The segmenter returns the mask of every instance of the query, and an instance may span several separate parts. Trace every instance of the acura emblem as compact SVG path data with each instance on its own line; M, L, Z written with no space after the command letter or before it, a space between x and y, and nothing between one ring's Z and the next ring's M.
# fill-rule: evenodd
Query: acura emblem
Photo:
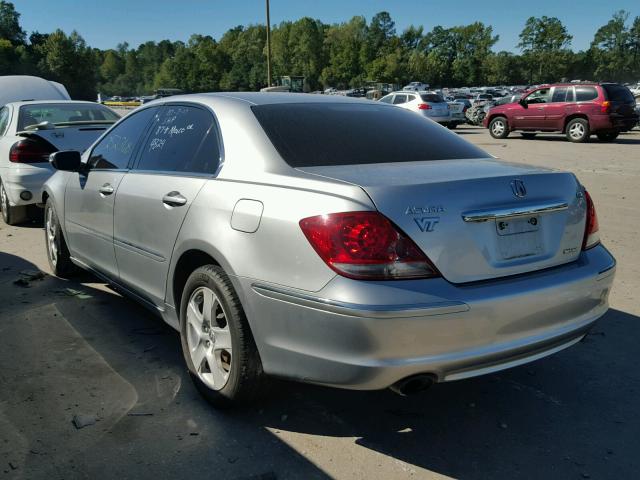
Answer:
M510 185L514 195L519 198L522 198L526 196L527 192L523 181L519 179L516 179L512 181Z

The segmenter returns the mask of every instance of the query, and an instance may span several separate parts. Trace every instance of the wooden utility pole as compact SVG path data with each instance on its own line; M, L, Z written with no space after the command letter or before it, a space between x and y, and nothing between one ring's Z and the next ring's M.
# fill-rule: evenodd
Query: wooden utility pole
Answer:
M271 87L272 83L271 64L271 52L270 29L270 13L269 0L266 0L266 24L267 46L267 78L268 82L267 86Z

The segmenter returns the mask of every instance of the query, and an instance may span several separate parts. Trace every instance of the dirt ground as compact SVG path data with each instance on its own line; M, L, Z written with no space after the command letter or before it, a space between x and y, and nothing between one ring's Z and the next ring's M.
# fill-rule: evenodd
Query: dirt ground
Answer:
M640 302L635 295L640 285L640 131L622 135L615 144L570 144L557 134L526 141L516 134L505 140L493 140L483 129L466 127L457 132L466 139L507 160L566 169L575 172L593 196L598 211L602 238L618 260L618 273L611 299L611 310L584 341L556 355L525 366L474 379L437 385L424 394L404 399L390 392L349 392L278 381L272 396L253 408L224 413L213 410L198 396L185 371L177 334L150 313L88 275L71 282L49 276L41 224L9 227L0 222L0 479L149 478L282 479L340 478L349 479L399 478L526 479L623 479L640 477L640 372L637 367L640 351ZM45 273L42 279L32 278L38 269ZM13 283L21 277L28 286Z

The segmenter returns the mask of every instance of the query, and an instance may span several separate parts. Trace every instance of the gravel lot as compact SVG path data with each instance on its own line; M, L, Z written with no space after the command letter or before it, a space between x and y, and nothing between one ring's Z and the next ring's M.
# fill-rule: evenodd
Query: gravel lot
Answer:
M598 211L603 239L619 261L617 281L611 297L611 310L583 342L557 355L526 366L475 379L438 385L420 396L401 398L387 391L369 393L340 391L279 381L262 406L220 414L202 401L186 375L177 334L143 309L87 275L71 283L48 275L41 224L9 227L0 222L0 478L48 479L61 478L214 478L218 479L415 478L511 479L516 478L603 479L638 478L640 442L640 374L637 368L640 302L635 295L640 285L639 211L640 199L640 131L622 135L615 144L570 144L560 135L545 135L530 141L513 134L506 140L492 140L484 129L460 128L458 134L506 160L573 170L592 193ZM28 287L13 284L29 270L46 272L43 279L26 280ZM96 421L80 429L73 424L74 415L78 423Z

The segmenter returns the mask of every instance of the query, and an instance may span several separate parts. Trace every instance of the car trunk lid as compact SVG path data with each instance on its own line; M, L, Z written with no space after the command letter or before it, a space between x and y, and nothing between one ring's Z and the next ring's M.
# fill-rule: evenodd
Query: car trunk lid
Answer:
M68 126L61 128L53 128L29 130L18 132L17 135L22 137L45 140L59 151L72 150L83 152L101 135L110 127L110 124L88 124L82 123L81 125L73 126Z
M581 187L573 174L501 162L493 159L455 160L298 168L305 172L348 182L360 186L370 197L378 210L395 223L423 250L446 279L455 284L490 279L548 268L575 260L580 254L584 231L586 206Z

